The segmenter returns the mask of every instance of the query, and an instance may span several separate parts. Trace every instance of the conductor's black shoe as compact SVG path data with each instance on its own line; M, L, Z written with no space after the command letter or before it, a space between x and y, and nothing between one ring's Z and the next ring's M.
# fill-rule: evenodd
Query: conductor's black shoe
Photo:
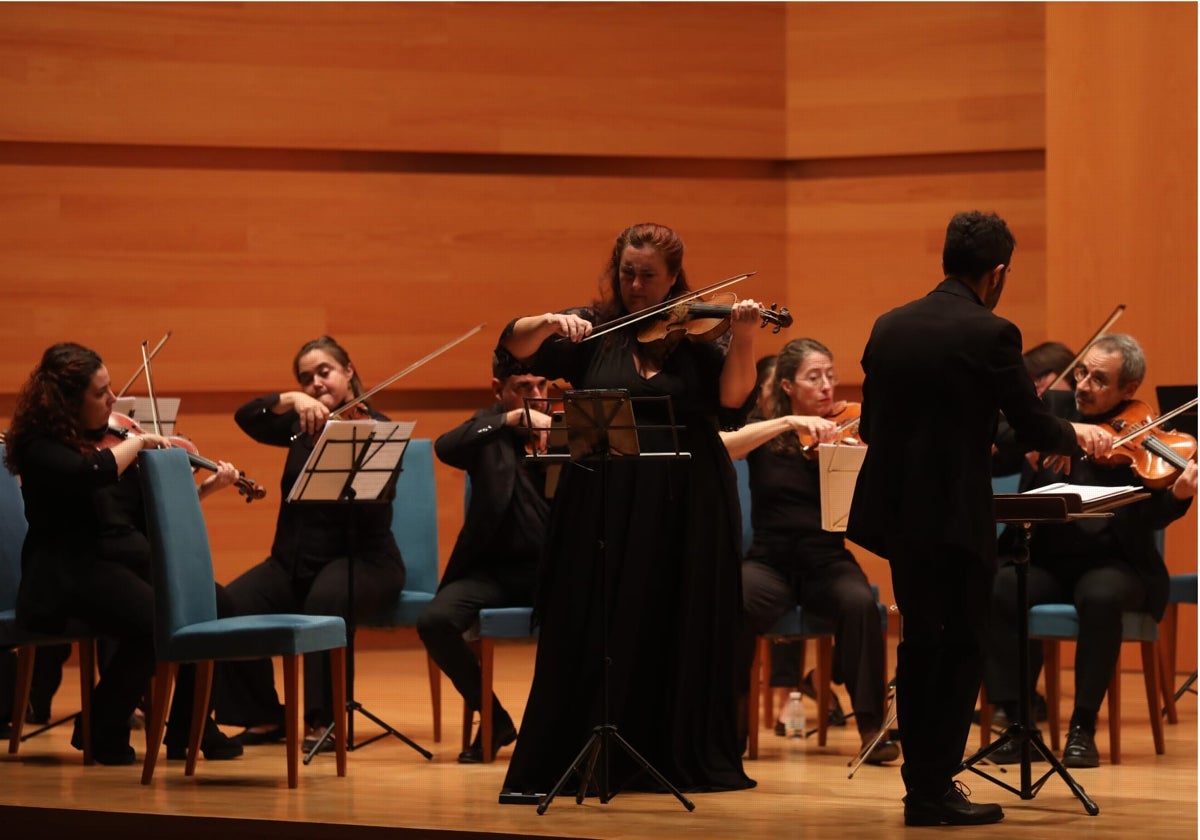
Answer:
M1021 758L1020 749L1016 741L1009 741L988 755L987 758L995 764L1003 765L1020 763ZM1036 762L1041 762L1045 760L1040 751L1035 748L1030 747L1031 761Z
M1095 743L1093 734L1079 726L1074 726L1069 731L1063 754L1062 764L1069 768L1091 768L1098 767L1100 763L1098 750Z
M969 791L962 783L956 781L942 796L925 798L911 793L904 798L904 812L905 824L909 826L977 825L996 823L1003 819L1003 810L999 804L972 804L967 798Z
M517 737L517 732L511 720L496 726L493 733L493 750L492 759L494 760L500 749L514 742ZM458 755L458 763L470 764L483 762L482 730L479 730L469 748Z

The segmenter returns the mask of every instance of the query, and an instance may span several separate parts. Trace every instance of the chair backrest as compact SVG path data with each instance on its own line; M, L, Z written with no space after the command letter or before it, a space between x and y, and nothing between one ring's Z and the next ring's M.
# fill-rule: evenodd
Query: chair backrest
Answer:
M6 452L6 446L0 442L0 610L14 609L20 577L22 547L27 529L23 500L18 479L2 465Z
M155 598L155 644L160 656L169 656L171 638L180 628L217 618L212 557L205 523L187 452L180 448L145 451L138 455L151 551Z
M1019 492L1021 473L1013 473L1013 474L1001 476L993 476L991 480L993 494L1009 494ZM997 536L999 536L1007 526L1005 523L997 523Z
M744 459L733 459L733 465L735 469L737 484L737 491L741 509L742 527L742 543L743 553L748 552L753 540L753 531L751 521L751 494L748 462Z
M437 498L434 474L432 441L428 439L414 439L409 442L403 457L402 470L397 481L392 523L392 530L404 560L406 572L405 592L435 593L438 585L438 551Z

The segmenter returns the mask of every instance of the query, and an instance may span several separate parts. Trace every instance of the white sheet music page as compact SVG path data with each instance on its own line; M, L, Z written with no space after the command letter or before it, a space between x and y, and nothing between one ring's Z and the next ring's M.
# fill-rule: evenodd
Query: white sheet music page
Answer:
M834 532L845 532L856 482L867 450L866 446L857 446L830 444L820 444L818 449L819 463L822 530Z
M379 498L399 463L415 426L415 421L335 421L328 422L287 497L287 501L331 501L339 499L353 471L351 485L356 500L373 500Z
M1048 494L1052 495L1069 494L1077 495L1085 505L1106 499L1141 491L1142 488L1134 486L1109 486L1079 485L1060 482L1025 491L1029 494Z

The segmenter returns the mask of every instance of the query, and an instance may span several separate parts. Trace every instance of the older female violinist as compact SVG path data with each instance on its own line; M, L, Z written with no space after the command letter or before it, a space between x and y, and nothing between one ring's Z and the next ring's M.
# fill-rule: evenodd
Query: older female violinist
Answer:
M109 372L96 352L72 342L49 347L19 394L12 425L6 437L6 467L20 476L29 526L22 553L22 574L17 611L18 622L34 630L56 632L70 619L80 620L118 642L96 688L92 705L93 755L102 764L131 764L136 758L129 741L129 721L155 669L153 638L154 597L150 581L150 554L135 458L142 449L170 446L169 440L153 434L112 437L107 427L114 399ZM166 738L169 758L182 758L186 749L194 673L188 667L180 670ZM208 759L240 756L241 747L223 736L211 721L201 746ZM223 463L199 488L202 495L232 484L238 474L231 464ZM82 748L78 724L72 746Z
M742 769L737 731L737 681L734 646L740 621L739 575L740 531L734 471L717 434L718 426L739 422L741 408L755 381L753 339L762 309L751 299L729 306L729 331L715 340L646 345L637 340L640 329L624 326L588 341L604 324L622 323L688 291L681 237L667 226L640 223L622 231L614 242L601 285L601 300L592 306L518 318L506 327L499 345L541 376L566 378L576 389L615 389L630 394L637 424L678 424L678 447L691 457L612 458L603 469L564 468L552 511L537 608L542 627L533 685L504 787L513 793L548 792L599 723L611 723L669 783L686 790L732 790L754 786ZM612 782L657 786L625 754L608 755ZM669 432L638 433L641 451L674 452Z

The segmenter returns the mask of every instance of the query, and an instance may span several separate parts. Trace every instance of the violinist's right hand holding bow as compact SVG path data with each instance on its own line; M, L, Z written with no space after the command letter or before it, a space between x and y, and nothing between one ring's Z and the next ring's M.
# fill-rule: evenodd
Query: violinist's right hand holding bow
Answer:
M321 401L301 391L293 391L280 394L279 402L272 407L272 413L283 414L293 410L298 414L301 431L314 436L319 433L327 421L331 412L330 408Z

